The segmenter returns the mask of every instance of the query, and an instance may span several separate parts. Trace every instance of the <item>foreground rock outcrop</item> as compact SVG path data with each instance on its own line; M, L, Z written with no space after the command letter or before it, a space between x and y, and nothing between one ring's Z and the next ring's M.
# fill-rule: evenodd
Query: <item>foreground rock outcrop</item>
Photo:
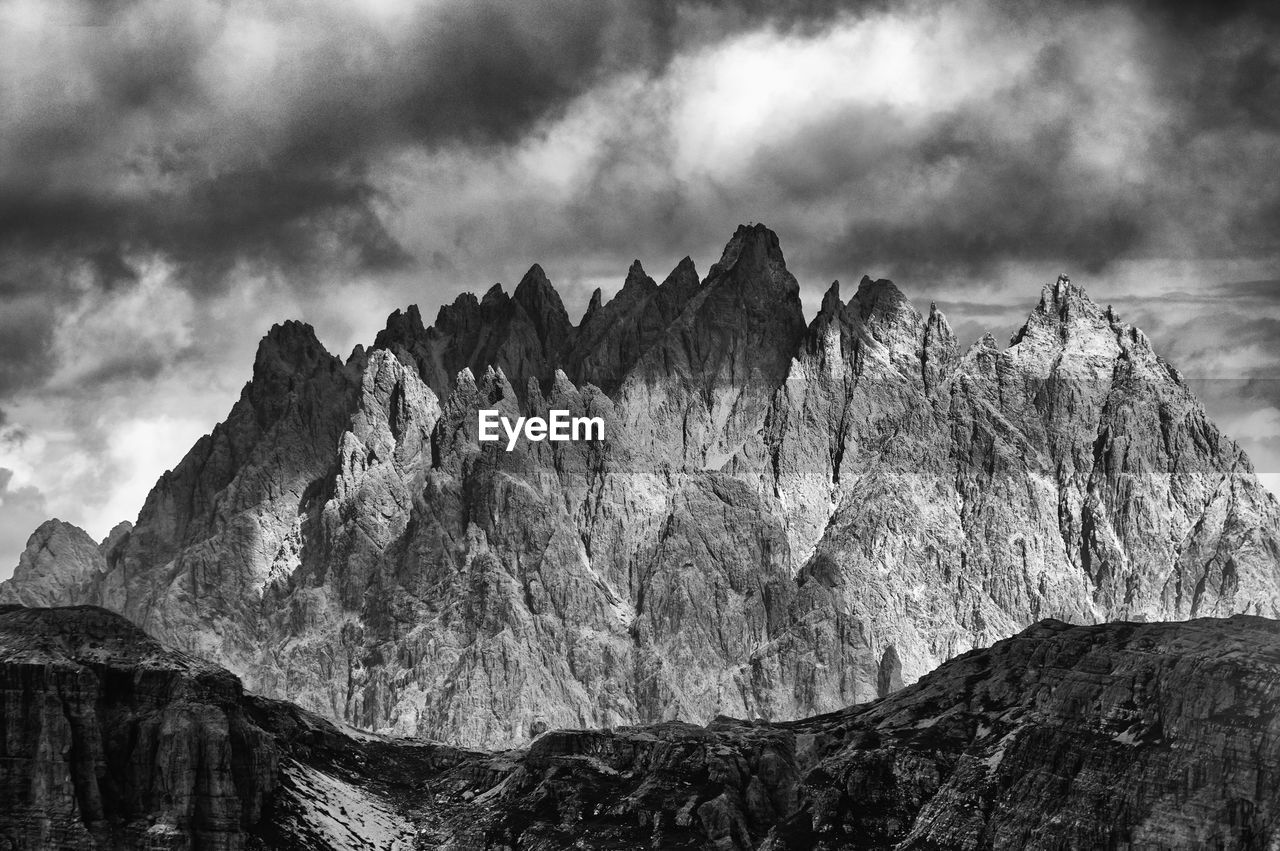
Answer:
M97 608L33 609L3 606L0 613L0 836L14 849L91 848L242 848L245 829L261 820L264 804L279 782L278 757L273 738L251 721L241 683L225 669L165 649L118 615Z
M228 672L165 649L115 614L89 607L50 610L4 607L0 613L0 834L10 848L231 849L557 849L568 848L871 849L1272 848L1280 834L1280 623L1257 617L1081 626L1046 620L988 649L970 652L884 699L801 721L777 723L719 718L704 727L680 722L605 730L552 730L525 749L490 753L358 733L281 702L250 696Z
M575 327L542 269L534 266L510 295L497 285L481 299L463 295L427 328L417 308L393 314L372 347L343 360L326 352L305 324L276 325L261 343L250 380L229 416L156 483L131 530L96 549L85 535L36 533L19 574L0 586L0 602L105 605L172 646L230 668L252 689L363 728L487 747L526 743L535 730L734 717L795 719L887 695L950 658L1050 618L1075 623L1280 613L1280 511L1239 448L1213 425L1177 373L1141 334L1064 277L1049 285L1007 348L989 336L963 348L939 310L918 311L890 281L864 279L848 299L834 284L807 325L776 234L742 226L701 281L688 258L659 284L635 263L614 299L596 298ZM478 408L515 416L561 409L606 420L604 442L519 444L513 452L476 440Z

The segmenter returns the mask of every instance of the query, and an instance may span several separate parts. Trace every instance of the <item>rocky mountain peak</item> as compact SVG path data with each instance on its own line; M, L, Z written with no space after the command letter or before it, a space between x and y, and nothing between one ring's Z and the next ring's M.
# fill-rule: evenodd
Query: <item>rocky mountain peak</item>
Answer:
M287 408L289 395L304 386L310 377L321 372L336 376L344 364L341 359L329 353L319 341L310 325L292 320L273 326L260 343L256 354L252 379L245 389L246 397L256 415L259 425L263 427L275 421Z
M1084 318L1106 320L1106 312L1094 303L1083 287L1072 282L1067 274L1060 274L1053 284L1047 284L1042 287L1040 299L1033 313L1048 318L1055 318L1063 322Z
M459 328L470 327L478 317L481 304L474 294L468 291L458 295L452 303L447 305L442 305L438 312L434 326L438 332L447 333Z
M810 330L775 235L763 226L740 227L704 282L687 257L657 287L635 263L612 299L599 295L576 330L546 275L535 265L510 297L497 286L480 301L462 296L425 332L414 310L392 315L383 348L330 372L305 325L278 326L263 345L264 381L157 486L100 581L102 602L184 650L227 663L259 693L282 695L359 726L480 744L524 741L534 724L618 725L673 717L702 721L721 713L782 720L866 700L911 682L943 661L1049 616L1080 622L1238 611L1280 612L1280 519L1233 445L1218 433L1188 393L1162 380L1141 336L1096 309L1069 280L1051 283L1012 351L986 335L960 360L953 330L935 305L924 318L891 282L865 278L847 304L833 283ZM607 417L607 440L585 447L524 441L514 453L477 442L477 407L498 407L507 417L543 412L549 403ZM80 541L85 571L59 554L61 572L100 571L92 542ZM276 400L272 418L248 407L255 399ZM74 602L76 582L46 592ZM318 366L296 369L314 348Z
M931 387L941 385L959 362L960 354L957 338L944 313L932 302L925 327L925 334L922 354L925 380L927 385Z
M665 286L674 279L687 279L691 277L696 281L700 280L696 270L696 266L690 255L685 255L677 264L663 284Z
M865 321L875 316L891 321L906 321L914 323L921 321L921 316L897 286L888 279L873 279L864 275L849 307L856 305L859 318Z
M985 332L982 336L966 349L960 359L965 374L969 376L975 376L994 377L996 370L996 363L1002 351L1000 344L991 332Z
M1042 287L1039 301L1024 324L1010 339L1010 346L1020 348L1022 357L1043 358L1049 352L1065 346L1109 351L1117 347L1111 316L1091 300L1084 288L1072 282L1064 273L1053 283Z
M559 294L548 278L540 264L535 263L527 271L517 286L513 294L513 300L528 310L535 311L541 311L547 305L563 308Z
M659 286L656 295L656 302L661 315L674 317L679 313L693 296L702 284L691 256L685 256Z
M384 333L391 333L401 338L412 339L424 334L425 329L419 308L417 304L410 304L403 312L397 309L388 317ZM445 313L449 308L443 305L440 310L441 314Z
M426 333L417 304L412 304L403 311L396 309L388 316L384 328L378 332L373 347L410 352L421 345ZM441 307L440 314L444 314L447 308ZM362 349L361 353L362 357L366 354Z
M525 309L532 317L549 319L558 327L572 327L558 291L549 280L541 266L535 263L531 266L515 289L512 300Z
M597 290L574 336L573 346L565 358L566 371L576 382L593 384L609 393L616 389L626 371L657 341L685 307L698 286L697 275L687 257L660 287L644 270L639 260L632 262L622 288L605 304Z
M319 363L333 357L320 342L309 324L293 320L289 320L273 326L259 343L255 358L254 372L255 382L260 377L300 375L308 373Z
M93 595L95 583L108 568L104 552L119 528L100 546L82 528L55 518L43 522L30 536L11 580L0 584L0 603L14 603L31 606L50 606L84 602Z
M1072 286L1069 276L1065 274L1060 274L1057 279L1054 285L1054 289L1055 297L1060 298L1064 297Z
M828 316L836 316L842 311L845 305L840 296L840 284L838 280L833 281L824 294L817 317L815 317L815 322L819 317Z
M650 293L656 290L658 286L654 280L645 272L640 260L636 259L630 265L621 291L638 290L644 293Z
M603 305L603 297L601 288L597 287L593 291L585 311L578 327L581 328L588 325L593 317L596 315Z
M480 302L482 310L490 312L504 308L509 303L510 299L500 282L492 285L485 293Z
M739 275L737 279L742 280L772 263L785 269L785 263L777 234L762 224L740 225L726 246L719 261L709 271L708 278L712 279L726 274L731 270L741 267L744 274Z

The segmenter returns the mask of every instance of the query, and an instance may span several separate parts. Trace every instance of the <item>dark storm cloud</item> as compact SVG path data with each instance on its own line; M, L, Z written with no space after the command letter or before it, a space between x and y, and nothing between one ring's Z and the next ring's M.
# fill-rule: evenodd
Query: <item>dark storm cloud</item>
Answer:
M382 226L376 207L381 194L366 176L367 162L400 145L500 145L515 142L531 127L610 72L636 66L659 70L682 40L677 32L690 10L719 13L717 35L766 21L785 26L829 18L848 4L812 1L775 4L751 1L636 4L558 0L529 5L490 0L423 7L390 32L323 6L306 21L284 5L269 22L285 30L287 50L251 94L273 107L268 115L220 102L219 80L207 78L212 47L246 10L230 5L220 14L186 16L143 1L82 8L95 26L75 44L79 65L19 89L0 201L0 246L23 251L75 248L107 286L132 278L128 254L152 249L215 273L246 257L291 267L302 265L328 237L354 249L356 266L386 267L407 259ZM65 95L72 73L89 77L83 98Z
M133 426L140 445L170 434L161 470L182 453L167 417L216 422L246 377L256 336L273 322L299 316L348 347L391 309L417 299L428 314L459 289L482 290L541 261L571 302L605 281L619 282L636 255L659 277L687 252L705 269L738 221L763 220L780 233L793 269L806 288L867 273L895 277L918 302L935 295L970 339L988 328L1007 339L1034 304L1038 281L1062 271L1101 281L1125 262L1163 258L1239 260L1239 277L1275 277L1267 259L1280 256L1280 43L1272 3L1112 2L741 0L440 0L433 2L70 0L0 0L0 404L19 421L0 430L21 483L36 482L52 510L119 520L142 500L119 485L144 468L138 446L109 447L107 438ZM1280 313L1276 291L1262 284L1195 291L1166 306L1123 305L1180 367L1199 359L1203 374L1262 380L1280 357L1264 318ZM1265 386L1244 385L1240 405L1270 405ZM7 490L34 518L39 492ZM21 453L14 448L18 425L34 435ZM925 91L913 93L911 78L922 67Z
M915 281L966 276L979 288L1005 263L1105 279L1117 261L1214 258L1274 262L1280 255L1280 134L1275 69L1280 62L1275 15L1261 4L1023 4L995 0L961 8L899 2L877 20L925 21L911 32L912 62L947 67L1001 68L1005 52L1031 53L1031 60L971 92L938 77L923 104L874 97L842 99L844 79L824 78L833 88L824 102L815 89L765 94L737 109L778 112L777 98L816 102L811 114L789 113L739 138L746 162L734 170L711 163L707 170L676 175L687 126L672 121L660 96L612 119L618 126L589 152L574 196L557 200L562 227L541 224L553 216L533 217L507 244L521 247L520 262L573 255L587 245L616 257L619 270L629 256L709 255L738 221L763 220L781 233L798 271L819 281L869 272ZM827 4L815 4L778 27L793 40L847 25ZM960 17L970 18L969 28L948 43L933 36ZM751 56L743 55L736 76L751 77ZM528 199L530 209L548 209L545 198ZM878 73L868 55L864 72Z
M790 30L849 10L849 4L811 0L774 4L754 0L638 3L556 0L531 5L490 0L407 6L390 23L324 2L302 11L289 4L194 3L181 8L154 2L83 3L48 0L44 25L13 35L0 69L11 82L0 94L5 120L0 139L0 285L6 307L0 319L0 395L39 382L52 365L42 358L62 306L83 297L83 283L106 290L136 285L141 261L157 256L176 266L175 282L202 298L220 294L237 268L282 272L285 286L317 286L326 270L379 272L415 263L384 225L394 201L369 177L369 166L399 149L459 146L481 149L510 145L604 76L634 67L658 72L690 37L701 43L766 22ZM271 40L272 59L255 57L255 37Z
M306 265L332 241L354 252L353 266L374 268L404 261L404 255L389 237L375 209L379 194L363 174L367 159L401 143L438 144L448 141L488 144L512 140L541 115L589 83L606 50L607 7L556 4L540 18L503 3L453 5L437 16L421 15L409 23L412 34L394 42L373 28L341 32L341 18L327 31L299 21L301 44L261 81L269 115L219 102L218 81L201 80L200 66L225 28L238 23L217 17L191 23L139 3L117 5L114 16L98 15L99 29L87 38L106 40L108 46L89 50L81 71L93 81L85 97L48 105L35 85L17 97L25 121L12 129L0 203L0 247L25 254L72 250L91 266L103 286L128 281L132 274L129 256L156 250L200 272L202 285L244 258L292 268ZM128 35L138 18L155 28L143 39ZM195 115L194 128L183 117Z
M941 268L979 274L1001 260L1068 261L1077 272L1099 273L1120 258L1273 256L1280 251L1280 58L1274 22L1243 5L1233 11L1150 12L1134 56L1076 52L1094 36L1076 26L1048 32L1029 73L922 122L906 111L880 105L858 106L796 130L796 135L758 153L756 167L775 196L815 204L837 191L873 205L886 196L908 196L938 172L952 175L942 189L918 192L919 201L896 209L870 208L850 217L843 231L824 246L825 267L855 269L891 266L898 274L925 274ZM1103 61L1110 67L1137 59L1155 83L1148 107L1162 114L1135 131L1133 148L1117 162L1091 162L1089 147L1130 104L1108 104ZM1213 29L1191 24L1212 19Z
M291 279L305 284L314 268L389 269L414 261L383 224L392 200L369 178L369 165L401 146L458 145L481 148L512 144L609 73L634 67L659 72L675 54L760 25L792 33L812 32L844 15L899 9L905 14L929 14L929 5L801 0L704 0L700 2L516 4L490 1L411 10L390 29L322 5L304 21L286 7L267 4L256 17L235 4L188 16L145 2L75 6L96 27L73 46L73 71L91 81L77 98L56 70L19 88L15 125L6 134L9 167L0 171L0 250L32 261L57 253L61 265L27 280L34 289L65 273L66 257L76 257L101 287L128 286L136 277L136 258L155 252L180 265L183 279L200 292L215 291L230 270L245 262L297 272ZM1121 256L1152 249L1153 230L1195 187L1247 152L1231 149L1275 142L1277 61L1269 21L1256 4L1141 4L1135 5L1150 31L1144 47L1181 112L1156 157L1186 175L1172 187L1101 185L1074 161L1072 113L1088 114L1094 91L1080 83L1076 55L1050 35L1032 75L923 126L891 128L902 117L872 112L836 115L758 158L770 190L797 203L834 191L862 192L874 177L951 164L963 174L947 197L913 215L852 221L831 261L856 268L883 256L978 265L1004 254L1070 256L1092 271ZM208 69L229 60L214 47L243 22L241 15L291 34L258 83L237 89L250 103L225 103L226 81ZM1271 251L1280 225L1280 192L1274 180L1257 185L1230 222L1231 248ZM1006 3L996 8L1011 21L1068 15L1066 7ZM1032 136L998 132L1012 114L1035 124ZM1222 128L1213 155L1193 150L1208 128ZM850 136L880 124L880 144ZM1048 96L1079 107L1047 111L1040 105ZM1224 234L1208 231L1192 248ZM1218 193L1239 191L1230 180Z
M15 388L34 385L48 376L53 366L44 355L52 338L55 318L58 306L55 300L41 292L12 292L16 287L2 297L0 304L0 399Z

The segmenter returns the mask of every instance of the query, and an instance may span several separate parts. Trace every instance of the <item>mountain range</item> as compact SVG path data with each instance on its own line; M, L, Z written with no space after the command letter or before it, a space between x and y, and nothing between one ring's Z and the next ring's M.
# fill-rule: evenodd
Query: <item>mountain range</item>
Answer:
M120 614L168 647L231 670L248 690L367 731L434 738L459 748L521 746L544 730L747 719L769 726L890 697L948 660L1050 620L1073 625L1280 614L1280 511L1238 446L1216 428L1174 368L1156 354L1148 338L1063 276L1043 288L1025 324L1002 346L990 335L963 347L939 310L918 311L890 281L863 279L847 302L833 283L809 322L773 231L741 226L704 278L687 257L659 284L636 262L609 302L596 293L576 326L540 266L533 266L514 290L461 296L426 327L416 306L393 313L371 347L337 358L300 322L275 325L258 346L251 379L225 419L155 484L137 518L98 542L77 527L52 519L35 532L0 602L28 606L96 605ZM561 410L605 419L603 442L521 443L513 450L476 439L480 408L515 417Z

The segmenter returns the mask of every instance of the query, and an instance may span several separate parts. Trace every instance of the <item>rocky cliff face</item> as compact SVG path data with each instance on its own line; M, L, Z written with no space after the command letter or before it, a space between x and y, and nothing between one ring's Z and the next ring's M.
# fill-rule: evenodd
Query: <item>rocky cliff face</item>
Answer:
M596 299L575 328L542 270L534 266L510 296L497 286L480 300L463 295L426 329L416 308L394 314L372 348L343 362L325 352L307 326L285 322L262 341L251 381L228 417L154 487L133 529L96 558L86 538L64 559L34 538L25 563L42 565L0 586L3 600L99 604L122 613L170 645L228 666L256 690L368 729L488 746L526 742L535 729L733 717L798 718L886 695L948 659L1050 617L1074 623L1280 613L1280 512L1237 447L1221 433L1148 340L1063 277L1048 287L1007 348L988 337L962 349L940 311L919 312L891 282L864 279L847 302L835 284L807 326L776 235L758 225L741 228L701 282L687 258L659 285L635 263L614 300ZM496 408L510 416L562 409L606 420L604 442L522 443L512 452L477 440L477 409Z
M1280 838L1280 626L1258 617L1081 626L1046 620L988 649L970 652L884 699L803 721L775 723L717 718L705 727L681 722L603 730L552 730L523 750L488 753L346 730L288 704L247 695L230 673L160 647L121 617L97 608L36 610L8 607L0 610L0 832L12 849L261 849L265 851L559 848L872 849L1271 848Z
M118 543L128 536L132 524L120 523L100 545L80 528L56 518L42 524L31 536L11 580L0 584L0 603L45 607L67 602L93 598L99 595L102 579L108 568L108 559Z
M13 849L86 848L243 849L246 829L260 821L265 800L278 783L278 762L271 738L248 718L239 681L222 668L166 650L120 616L95 608L33 609L0 606L0 803L0 837Z
M1076 627L1047 620L987 650L972 651L881 701L794 723L751 723L722 718L705 727L677 724L611 732L567 731L535 740L518 769L491 796L500 805L481 815L489 837L520 848L611 847L814 849L875 849L1266 848L1276 841L1279 756L1275 691L1280 685L1280 627L1272 620L1238 616L1228 620Z

